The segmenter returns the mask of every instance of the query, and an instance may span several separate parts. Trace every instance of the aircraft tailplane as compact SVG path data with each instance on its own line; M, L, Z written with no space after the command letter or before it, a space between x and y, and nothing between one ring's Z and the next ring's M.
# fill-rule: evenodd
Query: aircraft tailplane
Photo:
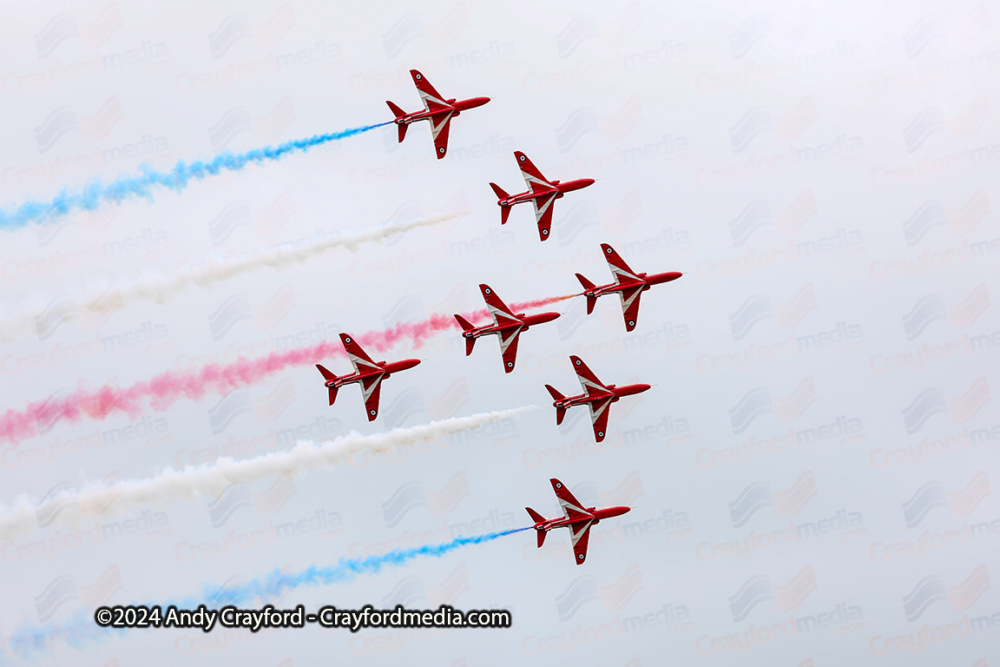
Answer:
M454 316L464 331L468 331L474 328L473 325L460 315L456 314ZM466 337L466 354L468 357L472 353L476 339L473 337Z
M583 287L585 291L589 291L595 288L595 285L581 274L577 273L576 277ZM587 313L588 315L592 313L596 305L597 297L590 294L586 294L587 302Z
M548 391L553 399L558 402L566 397L550 385L545 384L545 387ZM558 405L556 405L556 424L561 425L566 413L566 408Z
M566 413L566 409L561 407L556 407L556 423L558 427L563 421Z
M508 193L506 192L496 184L491 182L489 184L500 201L509 197Z
M390 101L386 101L387 104L397 119L406 115L406 112ZM398 141L400 144L404 140L408 126L406 123L397 125L398 131Z
M396 118L399 118L406 115L406 112L392 102L388 100L386 103Z
M589 290L594 289L595 285L580 273L576 273L575 275L585 290Z
M546 384L545 387L548 391L553 399L557 401L564 399L565 397L563 394L550 385Z
M544 517L530 507L525 508L532 520L536 525L545 521ZM541 548L544 542L547 531L543 530L537 530L537 544L538 548Z
M536 524L540 523L545 521L545 518L536 511L531 508L525 507L526 510L531 518L534 522Z

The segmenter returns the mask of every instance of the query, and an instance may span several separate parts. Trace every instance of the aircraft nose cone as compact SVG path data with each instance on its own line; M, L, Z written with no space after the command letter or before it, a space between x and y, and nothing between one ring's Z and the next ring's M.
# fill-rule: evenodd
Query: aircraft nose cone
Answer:
M634 385L635 393L643 393L651 388L651 384L638 384Z
M420 364L422 360L416 359L407 359L394 364L395 368L392 369L395 371L401 371L410 369Z
M590 186L596 182L595 179L587 178L583 179L580 179L581 187L581 188Z

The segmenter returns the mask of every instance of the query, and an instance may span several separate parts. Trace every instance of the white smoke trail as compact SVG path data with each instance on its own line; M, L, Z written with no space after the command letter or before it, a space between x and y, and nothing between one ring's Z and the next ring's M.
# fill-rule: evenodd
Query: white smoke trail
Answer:
M0 340L11 341L18 333L41 328L50 329L56 319L67 322L83 318L97 319L103 314L121 307L132 300L147 299L161 304L191 285L207 288L215 284L264 267L280 270L301 263L334 248L345 248L354 253L362 245L420 227L432 226L448 220L467 215L470 211L460 211L421 219L391 223L365 230L343 234L328 234L232 257L209 260L197 265L182 266L172 275L167 276L147 273L130 282L84 298L77 304L65 298L40 310L26 309L21 312L0 318Z
M203 496L217 497L229 486L280 474L293 476L305 471L349 462L354 454L361 451L382 451L419 441L429 440L513 417L536 407L525 406L517 408L437 421L414 427L395 429L386 433L367 436L352 433L330 442L317 443L302 440L291 450L271 453L243 460L221 457L215 462L186 467L181 470L167 469L152 478L123 481L109 485L91 482L79 489L60 492L38 503L25 496L18 497L10 508L0 507L0 540L10 540L45 526L57 523L72 525L83 519L104 517L128 512L144 505L179 499L195 500Z

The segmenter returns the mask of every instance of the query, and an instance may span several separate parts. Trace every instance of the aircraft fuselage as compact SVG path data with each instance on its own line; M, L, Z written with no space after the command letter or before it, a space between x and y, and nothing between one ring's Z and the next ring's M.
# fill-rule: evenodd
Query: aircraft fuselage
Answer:
M447 101L448 106L435 109L418 111L406 114L395 119L396 125L407 125L417 121L429 120L451 114L456 117L463 111L481 106L489 102L491 98L485 97L477 97L464 100L458 100L452 99Z
M645 273L636 274L639 280L625 281L597 286L590 290L587 290L583 293L587 296L599 297L603 295L634 290L635 288L640 286L643 291L649 290L651 286L669 282L677 279L681 277L683 273L677 272L667 272L649 275Z
M606 392L568 396L553 403L554 407L567 409L574 406L585 405L589 403L599 403L604 401L611 397L612 402L617 402L620 398L637 394L644 392L652 387L648 384L634 384L622 386L609 385Z
M629 512L631 508L626 506L611 506L613 507L597 508L593 507L585 509L591 517L580 517L575 519L571 519L567 517L561 517L549 519L535 524L534 528L539 531L549 531L556 528L567 527L584 524L592 521L593 524L597 524L601 520L616 517Z
M361 383L367 380L382 376L386 378L390 377L392 373L398 372L412 368L420 363L420 359L407 359L395 362L387 363L384 361L376 363L382 369L379 371L358 372L347 375L341 376L325 382L325 386L329 387L338 388L348 384L357 383Z
M463 332L463 337L476 339L488 335L500 335L510 330L520 328L523 330L527 330L532 326L552 321L560 316L560 313L552 312L546 312L532 315L518 314L519 322L513 322L501 325L490 325L476 328Z
M551 183L552 187L535 191L528 191L511 195L498 201L499 206L512 206L530 201L546 199L554 194L557 199L562 197L567 193L587 187L593 184L596 180L587 178L569 181L562 183L557 180Z

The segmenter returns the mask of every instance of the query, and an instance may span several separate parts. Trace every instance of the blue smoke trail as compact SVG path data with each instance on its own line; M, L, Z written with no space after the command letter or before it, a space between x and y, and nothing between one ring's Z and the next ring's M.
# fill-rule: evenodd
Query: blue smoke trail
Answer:
M52 622L37 626L24 625L4 640L4 653L26 659L35 654L43 654L56 648L60 641L70 648L79 649L92 642L100 642L114 634L123 634L121 629L102 628L96 624L92 612L77 610L69 620L61 622Z
M491 541L501 537L530 529L531 526L469 537L459 537L449 542L396 550L363 558L341 559L335 566L321 567L312 566L296 574L288 574L276 569L271 574L239 586L215 587L205 586L204 597L220 606L239 603L252 598L268 599L304 585L326 585L349 580L360 574L377 573L385 566L399 566L415 558L426 556L440 557L463 546Z
M268 146L237 154L223 152L210 161L196 161L189 164L181 160L169 172L158 172L146 165L140 165L141 175L135 176L124 175L109 183L93 182L77 192L63 191L50 201L30 201L22 204L12 211L0 211L0 227L11 229L64 215L74 209L93 210L103 202L119 203L125 199L135 196L151 199L153 188L168 188L178 192L187 187L192 180L200 180L224 171L238 171L244 168L247 164L278 160L296 151L306 151L311 148L366 132L393 122L388 122L354 128L338 132L318 135L305 139L289 141L274 147Z
M341 559L336 565L322 568L312 566L296 574L290 574L275 570L269 575L238 586L204 586L203 598L190 597L161 604L163 609L170 605L192 609L203 603L213 608L239 603L253 598L268 599L304 585L325 585L348 581L360 574L378 573L384 566L400 566L413 559L425 556L441 557L464 546L492 541L504 536L532 529L532 526L468 537L459 537L449 542L396 550L363 558ZM80 648L91 642L100 642L114 634L122 634L127 630L98 627L90 611L78 610L71 619L60 623L48 623L37 627L23 626L4 641L7 650L23 659L34 653L45 652L56 646L61 639L70 648Z

